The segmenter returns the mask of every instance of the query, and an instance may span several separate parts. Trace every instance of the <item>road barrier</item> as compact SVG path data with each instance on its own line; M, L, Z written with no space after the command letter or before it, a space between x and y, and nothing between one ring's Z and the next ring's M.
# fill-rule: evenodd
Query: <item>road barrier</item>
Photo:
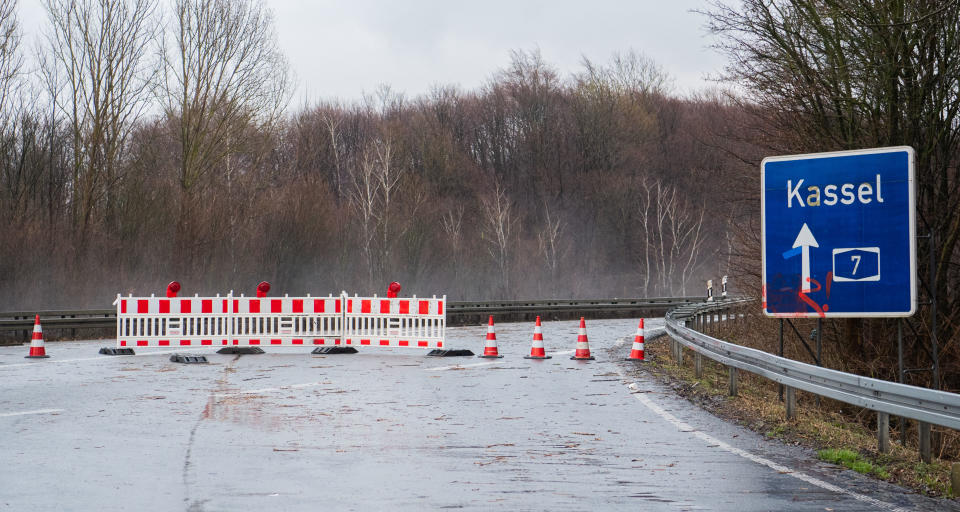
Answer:
M347 345L442 348L445 334L444 297L427 299L407 298L349 297L345 295L322 297L284 297L280 298L228 296L181 298L117 296L115 303L116 309L117 347L222 346L250 347L254 346Z
M349 297L343 296L347 308L344 314L342 335L346 345L361 346L382 346L428 348L443 348L445 335L445 318L444 305L447 297L425 299L409 298Z
M960 431L960 395L953 393L896 383L842 372L780 357L769 353L723 341L691 328L690 324L697 326L712 325L740 317L736 310L751 300L734 299L682 306L666 314L666 331L676 343L673 356L682 365L684 347L691 349L697 356L697 374L702 372L700 357L706 357L729 367L729 394L736 395L737 371L741 369L767 378L786 386L787 419L794 417L796 407L794 390L798 389L878 412L878 446L882 452L887 451L889 442L889 416L894 415L919 421L920 453L925 462L930 462L930 423Z
M447 325L484 322L489 314L497 315L500 322L509 321L508 317L532 320L540 314L546 319L556 319L561 316L578 319L581 315L590 318L612 314L619 315L635 314L660 315L670 309L703 301L703 296L691 297L618 298L606 299L595 299L507 301L458 301L444 302ZM0 312L0 331L24 331L28 337L33 325L35 316L39 315L47 330L115 329L117 320L116 308L107 309Z

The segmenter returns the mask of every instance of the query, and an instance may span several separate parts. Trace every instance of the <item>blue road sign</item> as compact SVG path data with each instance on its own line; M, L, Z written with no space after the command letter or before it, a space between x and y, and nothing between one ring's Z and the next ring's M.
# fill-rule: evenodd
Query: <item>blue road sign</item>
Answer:
M908 146L765 158L761 166L762 193L761 198L762 218L761 237L763 268L764 314L777 317L910 317L916 310L916 276L914 150Z

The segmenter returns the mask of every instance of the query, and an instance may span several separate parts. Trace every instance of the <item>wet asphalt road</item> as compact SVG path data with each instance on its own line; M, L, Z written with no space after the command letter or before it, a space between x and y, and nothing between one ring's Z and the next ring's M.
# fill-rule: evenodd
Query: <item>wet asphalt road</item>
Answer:
M787 446L726 423L679 398L621 359L629 352L635 320L589 321L590 345L598 361L569 361L576 339L576 322L544 323L545 346L555 357L546 361L527 361L532 325L502 324L497 327L501 359L425 358L423 350L367 350L355 355L312 356L299 349L273 349L266 355L236 356L207 352L211 365L171 364L168 353L143 351L134 357L97 356L101 342L47 343L48 360L25 360L27 347L0 347L0 510L133 510L142 511L502 509L524 510L960 510L956 503L924 498L814 460L807 450ZM482 352L485 326L448 329L448 346Z

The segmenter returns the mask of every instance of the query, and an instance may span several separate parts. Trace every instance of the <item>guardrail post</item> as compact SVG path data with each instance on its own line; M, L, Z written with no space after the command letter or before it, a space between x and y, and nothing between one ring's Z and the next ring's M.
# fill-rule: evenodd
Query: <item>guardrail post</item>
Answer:
M778 356L783 358L784 354L784 321L781 317L779 320L779 347ZM783 402L784 396L784 390L785 386L782 384L778 384L778 399Z
M888 453L890 449L890 433L889 424L890 417L888 413L882 412L877 412L878 430L877 434L878 438L878 451L881 453Z
M787 420L794 420L797 414L796 407L796 389L789 386L785 386L785 395L786 417Z
M729 396L738 396L737 381L738 373L736 367L732 366L728 367L729 373Z
M919 449L921 461L928 464L932 462L931 441L931 427L929 423L923 422L918 422L919 442Z
M683 365L683 351L684 347L683 344L678 341L677 343L676 354L676 359L678 367Z
M703 364L702 360L703 358L701 353L695 352L694 358L695 360L695 377L699 379L702 378L703 372L702 364Z

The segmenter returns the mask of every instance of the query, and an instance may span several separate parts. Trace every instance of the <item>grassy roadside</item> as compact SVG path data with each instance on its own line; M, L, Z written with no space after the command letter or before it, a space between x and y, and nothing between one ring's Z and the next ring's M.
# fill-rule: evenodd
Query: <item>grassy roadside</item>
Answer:
M728 397L728 375L726 367L704 358L702 379L695 378L693 352L685 349L682 367L671 358L669 337L662 336L645 344L646 370L686 398L718 416L737 423L770 438L816 450L820 458L873 477L891 482L929 496L956 498L950 487L951 462L935 458L931 464L923 464L915 447L901 445L899 432L891 433L891 453L883 454L878 452L875 432L849 419L847 415L874 414L824 399L819 407L813 394L797 391L798 414L796 419L787 422L783 405L778 396L778 386L769 380L744 372L739 372L738 397Z

